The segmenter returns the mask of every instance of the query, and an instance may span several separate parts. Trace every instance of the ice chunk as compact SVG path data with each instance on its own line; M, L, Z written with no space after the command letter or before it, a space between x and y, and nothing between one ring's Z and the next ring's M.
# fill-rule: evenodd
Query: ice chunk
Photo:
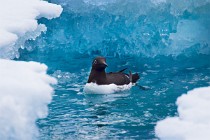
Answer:
M5 1L1 1L0 8L0 58L15 58L15 56L18 56L18 50L24 43L27 39L34 39L39 34L43 31L46 31L46 27L41 30L37 29L41 26L37 23L37 19L43 17L50 19L57 17L61 14L62 10L61 6L55 4L51 4L45 1L39 0L7 0ZM17 40L21 38L25 40L20 44L16 45L16 42L21 42ZM39 31L39 33L38 33L34 31Z
M209 110L210 106L210 87L206 87L202 88L198 88L188 92L188 94L184 95L183 95L177 99L178 111L178 116L176 117L169 117L163 120L158 122L155 128L156 135L163 140L198 140L200 139L205 140L209 140L210 138L210 132L209 134L210 126L210 114Z
M51 102L53 90L50 84L56 84L56 80L46 74L47 67L46 65L34 62L25 62L6 60L0 60L0 78L1 76L0 85L0 139L5 140L10 139L14 139L29 140L34 138L38 133L35 122L37 119L45 117L48 113L47 105Z

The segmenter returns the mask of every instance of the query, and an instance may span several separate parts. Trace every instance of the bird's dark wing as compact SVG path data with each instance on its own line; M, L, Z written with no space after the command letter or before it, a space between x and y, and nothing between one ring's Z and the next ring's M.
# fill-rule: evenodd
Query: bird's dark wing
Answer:
M107 73L106 76L108 83L111 84L122 85L129 84L131 82L129 76L127 74L121 73L117 72L119 73Z

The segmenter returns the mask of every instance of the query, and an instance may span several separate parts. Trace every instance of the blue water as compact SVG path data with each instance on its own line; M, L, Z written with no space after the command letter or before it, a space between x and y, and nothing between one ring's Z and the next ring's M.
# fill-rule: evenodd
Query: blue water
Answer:
M155 135L154 129L156 122L169 116L173 116L177 115L176 98L194 88L206 86L210 86L210 55L209 38L210 34L209 30L210 24L209 14L210 2L196 2L168 3L168 2L157 5L147 0L134 0L130 1L112 0L100 0L96 1L92 0L51 0L50 2L56 3L62 5L64 10L60 18L49 21L45 19L38 20L41 23L45 23L49 30L34 41L27 41L25 45L27 49L20 51L20 57L18 60L43 62L48 65L48 73L58 79L58 85L54 86L55 90L52 103L49 106L49 114L47 118L38 120L37 125L40 131L40 135L39 139L43 140L56 139L152 139L157 139ZM142 90L138 86L134 86L131 90L107 95L88 95L83 92L83 89L88 77L91 67L92 58L99 55L106 56L108 65L107 71L117 71L124 68L129 68L131 71L140 73L141 78L138 84L147 87L147 90Z

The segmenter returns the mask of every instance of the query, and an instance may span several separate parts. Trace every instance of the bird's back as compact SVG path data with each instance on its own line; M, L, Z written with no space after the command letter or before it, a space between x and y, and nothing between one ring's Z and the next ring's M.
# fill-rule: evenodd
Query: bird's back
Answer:
M106 74L107 82L110 84L122 85L129 84L131 82L129 77L130 76L124 73L118 72L115 73L108 73Z

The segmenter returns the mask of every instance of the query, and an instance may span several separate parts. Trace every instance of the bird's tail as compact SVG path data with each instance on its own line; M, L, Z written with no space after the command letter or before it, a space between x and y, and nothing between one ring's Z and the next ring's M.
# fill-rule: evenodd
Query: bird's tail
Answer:
M137 81L140 77L138 73L134 73L136 74L132 74L132 83L136 83Z

